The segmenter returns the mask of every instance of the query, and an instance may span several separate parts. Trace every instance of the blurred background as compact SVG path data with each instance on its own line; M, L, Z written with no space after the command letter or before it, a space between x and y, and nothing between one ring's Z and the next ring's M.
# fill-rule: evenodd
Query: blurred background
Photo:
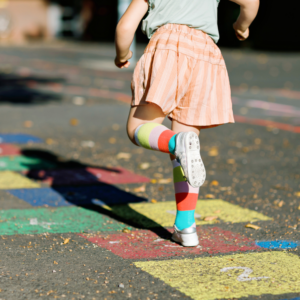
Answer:
M130 0L24 0L0 0L0 36L1 42L12 42L19 43L27 41L40 40L44 40L52 38L69 39L93 42L113 42L115 26L118 20L118 7L124 6ZM239 13L239 7L228 0L224 0L220 2L219 13L219 26L221 37L219 44L221 46L238 48L242 47L262 50L281 51L296 51L300 50L300 42L297 36L299 28L298 13L299 6L297 1L290 2L286 6L282 1L262 0L260 10L257 18L251 27L251 35L247 42L241 43L237 41L232 30L232 24L236 19ZM147 43L147 37L139 30L136 38L138 43Z

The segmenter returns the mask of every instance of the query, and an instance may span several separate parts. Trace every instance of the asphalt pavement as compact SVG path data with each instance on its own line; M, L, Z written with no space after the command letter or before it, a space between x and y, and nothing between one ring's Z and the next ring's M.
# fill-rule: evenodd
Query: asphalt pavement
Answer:
M196 213L200 245L194 248L184 248L170 240L176 210L172 177L172 168L168 155L136 147L127 138L125 127L131 99L130 85L132 70L119 70L113 66L114 49L112 44L83 44L59 41L54 43L23 46L1 46L0 52L0 299L147 299L300 299L300 94L300 55L296 53L271 53L242 50L222 49L231 82L233 106L236 123L200 131L201 153L207 172L207 179L200 192ZM143 45L138 45L137 58L143 54ZM166 119L165 125L170 126L170 121Z

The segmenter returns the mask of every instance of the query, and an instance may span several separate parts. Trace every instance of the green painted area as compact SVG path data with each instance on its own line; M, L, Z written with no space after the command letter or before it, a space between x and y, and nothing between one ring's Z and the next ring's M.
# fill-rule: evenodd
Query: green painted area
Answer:
M0 171L6 170L15 171L21 171L35 169L51 169L56 167L56 164L52 162L45 160L41 158L28 157L20 155L21 156L6 156L0 157Z
M125 228L129 228L127 225L114 221L103 215L97 212L79 207L64 207L62 208L50 209L46 208L17 210L7 210L0 211L0 235L28 234L55 233L65 233L70 232L79 233L87 230L104 232L105 231L117 231Z

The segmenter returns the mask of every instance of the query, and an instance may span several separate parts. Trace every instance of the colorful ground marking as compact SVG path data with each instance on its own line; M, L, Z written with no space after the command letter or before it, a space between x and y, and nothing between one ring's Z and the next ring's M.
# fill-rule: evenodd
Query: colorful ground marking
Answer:
M10 144L19 144L38 143L42 143L43 141L42 139L28 134L16 133L13 133L9 134L0 134L0 145L1 143Z
M263 220L272 220L272 219L258 212L237 206L222 200L198 200L198 201L195 213L196 219L196 224L200 225L203 224L212 224L217 223L220 221L236 223ZM126 219L133 221L137 224L145 228L156 227L158 224L164 227L172 227L174 223L176 212L176 205L175 201L165 201L167 202L149 203L143 203L129 204L128 208L120 206L112 208L114 213ZM218 219L211 221L204 221L203 219L209 216L217 216ZM135 213L133 216L133 210Z
M263 248L274 249L291 249L300 246L300 242L289 241L285 240L278 240L274 241L256 241L256 245Z
M87 230L96 231L114 231L121 230L129 227L124 224L114 221L105 216L94 211L78 207L63 208L49 209L44 208L34 209L26 209L20 210L16 209L12 210L6 210L0 211L0 235L29 234L38 234L47 232L52 233L64 233L68 232L79 233Z
M254 241L235 233L229 231L225 231L217 227L204 229L198 226L197 230L200 242L200 246L196 247L183 247L169 240L172 235L167 233L164 239L155 233L148 230L132 231L131 233L113 234L105 234L89 237L82 235L80 235L86 238L91 242L109 250L115 254L125 259L161 258L180 255L199 254L207 253L211 254L220 253L225 253L237 251L246 251L260 249L256 246Z
M48 169L55 168L56 164L54 163L41 158L37 158L29 157L21 155L16 155L18 156L4 156L0 157L0 171L5 170L15 171L19 171L35 169Z
M0 156L14 155L18 155L22 153L21 152L19 148L13 145L7 144L0 144Z
M0 171L0 189L12 189L31 188L39 188L40 186L39 184L25 177L20 174L10 171Z
M251 253L230 255L209 257L201 257L192 259L154 261L146 261L136 262L135 265L153 276L162 280L167 284L175 288L193 299L206 300L222 299L246 297L251 295L258 296L265 294L277 295L287 293L295 293L300 292L300 279L299 275L300 263L299 257L293 254L275 251L271 252Z
M117 167L119 168L92 168L80 169L58 170L37 170L27 171L25 174L30 178L41 181L47 183L52 186L63 185L90 184L100 182L110 184L119 184L142 183L151 181L149 178L139 175L133 173L123 168Z
M7 192L25 201L33 206L45 206L54 207L76 205L82 205L87 206L95 204L93 200L99 200L108 205L123 204L133 202L137 202L146 201L147 199L128 193L110 185L100 185L96 186L68 187L45 188L27 189L8 189Z

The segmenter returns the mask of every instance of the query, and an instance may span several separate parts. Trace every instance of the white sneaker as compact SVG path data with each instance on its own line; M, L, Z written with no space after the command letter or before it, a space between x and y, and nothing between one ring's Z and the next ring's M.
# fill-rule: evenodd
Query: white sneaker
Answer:
M181 165L185 176L190 185L195 188L202 186L205 181L206 173L204 165L201 158L200 151L200 142L198 137L196 133L192 132L182 132L176 135L176 142L175 155L177 160Z
M176 242L181 244L186 247L193 247L198 245L199 243L198 236L196 230L196 225L195 223L188 228L187 228L180 231L176 226L175 224L174 227L174 232L171 239Z

